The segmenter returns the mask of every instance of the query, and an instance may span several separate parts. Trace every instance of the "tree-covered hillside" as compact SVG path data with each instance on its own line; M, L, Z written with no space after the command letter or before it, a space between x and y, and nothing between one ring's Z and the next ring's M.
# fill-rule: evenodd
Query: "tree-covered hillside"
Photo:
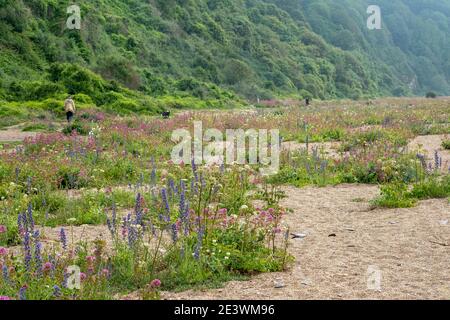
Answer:
M236 95L251 99L281 96L331 98L418 94L433 90L441 94L450 94L450 0L377 0L382 10L382 30L368 30L366 24L369 1L360 0L80 0L72 2L60 0L0 0L0 99L12 101L37 100L61 96L67 93L79 94L98 105L116 104L116 108L134 109L152 102L146 97L192 97L204 100L219 101L235 99ZM71 3L81 6L81 30L70 30L66 28L67 8Z

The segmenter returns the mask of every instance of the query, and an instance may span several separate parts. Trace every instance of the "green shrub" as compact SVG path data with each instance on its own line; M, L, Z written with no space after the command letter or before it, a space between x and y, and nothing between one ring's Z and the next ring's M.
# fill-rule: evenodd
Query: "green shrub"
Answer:
M81 177L80 174L80 169L73 167L62 167L58 169L57 176L58 188L61 189L78 189L86 186L86 180Z
M46 132L55 131L55 128L48 124L41 123L38 123L34 124L28 125L23 128L22 129L23 132Z
M65 135L69 135L73 133L74 131L81 135L86 135L89 133L89 129L87 125L77 120L76 120L70 124L67 125L62 131Z
M373 204L378 207L389 208L407 208L415 206L417 202L417 199L411 197L406 184L400 183L391 183L393 184L384 185L380 187L381 191L381 195L372 201Z
M440 180L434 177L431 177L421 182L414 184L413 188L410 193L410 196L416 198L420 200L427 199L445 198L450 196L450 176L446 176Z
M75 103L92 104L93 104L93 101L91 97L87 95L82 93L78 93L73 96Z
M450 140L444 140L442 143L442 147L447 150L450 150Z

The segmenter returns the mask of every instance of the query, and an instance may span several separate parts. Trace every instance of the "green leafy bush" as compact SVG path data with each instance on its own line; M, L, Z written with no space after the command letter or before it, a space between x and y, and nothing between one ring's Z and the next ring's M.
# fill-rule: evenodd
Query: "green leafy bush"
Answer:
M407 208L415 206L417 202L417 199L411 197L406 184L400 183L392 183L394 184L383 185L380 187L381 191L381 195L371 202L376 206L387 208Z
M442 143L442 147L447 150L450 150L450 140L444 140Z
M62 131L63 134L69 135L75 132L81 135L86 135L89 133L89 129L86 123L76 120L66 126Z

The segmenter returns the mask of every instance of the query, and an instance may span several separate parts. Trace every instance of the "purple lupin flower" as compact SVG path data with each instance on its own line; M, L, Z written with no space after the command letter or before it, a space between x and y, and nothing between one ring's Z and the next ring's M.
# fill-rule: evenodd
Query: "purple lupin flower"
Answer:
M441 158L439 154L438 150L435 150L434 156L435 164L435 170L436 170L440 169L441 165Z
M171 178L170 177L168 185L169 195L172 198L175 194L175 187L174 180Z
M201 227L198 232L197 242L196 247L194 253L194 258L197 260L199 260L200 256L200 252L202 247L203 238L204 234L204 229L205 228Z
M15 169L15 176L16 182L17 184L19 180L20 170L17 166Z
M191 180L191 192L196 195L198 194L198 184L193 180Z
M23 223L22 215L20 212L18 215L17 222L19 234L23 234L25 230Z
M32 211L32 206L30 202L27 208L27 217L30 229L30 231L33 231L35 226Z
M116 230L117 226L117 217L116 206L115 201L112 206L112 226L114 231Z
M184 181L181 181L180 186L180 197L179 212L179 216L181 221L184 228L185 235L188 235L189 229L189 223L188 219L189 209L189 205L190 204L186 203L185 186Z
M151 185L154 186L156 185L156 169L157 168L153 167L151 173Z
M197 168L195 161L195 160L193 157L191 161L192 170L194 175L195 181L196 182L198 181Z
M181 181L180 184L180 194L179 209L180 217L182 217L184 213L186 206L185 199L186 201L185 188L184 181Z
M202 188L205 188L206 186L206 182L202 173L200 175L200 180Z
M8 283L10 282L9 273L9 271L7 265L5 265L7 264L3 265L2 270L2 276L5 282Z
M42 270L42 259L41 252L42 246L41 242L37 241L35 245L35 253L34 258L36 270L39 276L41 274Z
M190 210L189 203L186 203L185 210L183 215L184 223L184 231L185 235L188 235L190 230L189 213Z
M128 228L128 243L130 248L133 247L136 242L138 238L138 233L136 229L132 226L130 225Z
M137 196L135 206L135 212L136 220L136 224L142 225L142 216L143 212L142 205L143 200L140 193L138 193Z
M24 253L25 251L24 260L25 266L27 271L30 272L31 270L31 259L32 261L31 245L30 236L28 232L26 231L24 235Z
M55 272L57 262L54 256L53 255L49 255L49 261L52 267L51 270L51 275L53 279L54 276L54 270Z
M166 213L165 221L168 222L170 221L170 208L167 196L167 191L164 187L161 191L161 193L162 201L163 201Z
M106 218L106 222L108 229L110 232L112 236L113 238L115 233L114 228L114 226L113 228L112 223L108 216Z
M178 239L178 231L176 223L175 223L171 225L172 235L172 239L174 243L176 243Z
M53 296L56 297L60 297L61 295L61 288L59 286L55 285L53 287Z
M416 156L419 160L424 171L428 170L427 169L427 166L425 158L426 157L422 154L417 154Z
M128 224L127 217L123 217L122 221L121 232L123 240L125 240L125 238L127 234L127 226Z
M62 286L63 288L67 288L68 284L69 272L68 274L65 270L64 272Z
M67 239L66 234L64 228L61 228L60 233L60 241L64 251L68 250L67 249Z
M109 232L111 232L112 237L114 238L115 235L117 230L117 220L116 205L117 204L113 203L112 208L112 216L110 220L108 216L106 218L106 225L108 226Z
M26 286L22 286L19 291L19 299L22 300L27 300L26 297L26 292L27 288Z

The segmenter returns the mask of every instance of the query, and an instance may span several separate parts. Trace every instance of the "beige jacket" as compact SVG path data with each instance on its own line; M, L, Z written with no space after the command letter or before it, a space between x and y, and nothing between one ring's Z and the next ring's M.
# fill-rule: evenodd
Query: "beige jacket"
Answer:
M75 102L71 99L66 99L64 103L64 108L66 113L69 112L75 113L76 108L75 107Z

